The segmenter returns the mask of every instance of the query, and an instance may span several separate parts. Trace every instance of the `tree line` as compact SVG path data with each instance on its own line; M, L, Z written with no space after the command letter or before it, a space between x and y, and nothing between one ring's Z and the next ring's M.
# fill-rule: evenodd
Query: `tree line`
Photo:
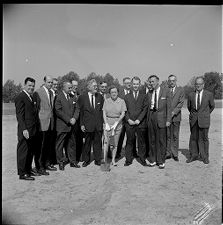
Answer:
M86 90L87 83L90 79L94 78L97 82L98 83L105 81L108 85L109 86L113 84L118 87L122 86L119 83L118 79L113 77L110 73L106 73L105 75L99 75L93 72L91 73L86 77L82 79L81 80L79 76L76 72L71 71L70 72L64 75L57 78L59 82L59 87L57 88L61 89L63 81L67 80L71 81L75 79L76 80L78 81L79 85L78 89L80 94L85 90ZM208 72L203 75L205 82L205 89L208 90L214 94L214 98L217 99L222 99L223 83L223 76L222 72L221 74L217 72ZM17 96L20 91L22 91L22 85L20 82L18 85L14 83L14 80L13 80L8 79L5 83L2 90L3 102L7 103L12 102L14 102L15 97ZM185 86L183 86L185 93L185 97L187 98L189 93L194 90L195 77L194 75ZM161 82L161 86L168 87L168 83L167 80ZM143 83L142 87L145 85Z

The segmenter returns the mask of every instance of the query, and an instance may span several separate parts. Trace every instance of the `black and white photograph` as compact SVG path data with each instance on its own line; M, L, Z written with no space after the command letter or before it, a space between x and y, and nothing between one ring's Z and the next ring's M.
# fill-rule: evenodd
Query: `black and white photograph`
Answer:
M7 225L175 225L222 225L222 148L223 103L222 38L222 5L139 4L93 4L89 3L57 4L14 4L2 4L3 14L3 30L2 121L2 224Z

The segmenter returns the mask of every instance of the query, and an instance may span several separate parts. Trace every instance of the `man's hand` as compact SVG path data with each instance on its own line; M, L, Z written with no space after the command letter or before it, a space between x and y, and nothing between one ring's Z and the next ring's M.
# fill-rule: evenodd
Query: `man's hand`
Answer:
M129 125L135 125L135 122L133 120L129 119L128 121Z
M71 118L70 121L70 122L73 126L76 122L76 119L75 118Z
M108 123L105 124L105 129L106 131L110 131L111 129Z
M135 120L135 124L138 125L140 124L140 122L137 118L137 120Z
M169 127L171 123L170 122L166 122L166 127Z
M83 124L81 127L82 132L83 132L87 131L85 130L85 126Z
M29 139L29 134L28 130L23 130L23 136L27 139Z

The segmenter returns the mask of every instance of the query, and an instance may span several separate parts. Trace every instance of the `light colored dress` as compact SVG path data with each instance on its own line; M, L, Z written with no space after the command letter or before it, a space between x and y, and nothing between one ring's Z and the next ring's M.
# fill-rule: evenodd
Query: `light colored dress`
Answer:
M118 97L115 101L110 98L112 97L108 98L104 101L103 110L105 112L107 120L107 124L108 123L110 127L114 125L114 123L118 121L120 116L122 113L123 112L127 111L126 105L124 100ZM114 146L115 147L117 147L119 138L122 128L122 122L120 122L116 127L114 136L112 136L112 132L110 131L104 131L104 133L110 140L110 144Z

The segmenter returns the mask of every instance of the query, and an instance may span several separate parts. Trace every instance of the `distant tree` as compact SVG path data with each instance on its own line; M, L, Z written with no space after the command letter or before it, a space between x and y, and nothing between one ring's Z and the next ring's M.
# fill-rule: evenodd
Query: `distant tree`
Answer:
M204 74L205 88L207 90L208 90L213 93L215 99L222 99L222 91L223 89L221 80L222 78L222 74L220 75L219 73L215 72L208 72Z
M68 81L72 82L70 81L75 80L79 81L80 79L78 74L72 71L70 71L70 72L61 77L61 76L58 77L58 81L59 81L58 85L58 89L60 90L62 89L62 85L64 81Z
M14 84L14 80L7 80L3 87L3 91L2 94L3 98L3 102L7 103L12 102L14 102L15 98L22 90L22 86L19 82L19 85Z

